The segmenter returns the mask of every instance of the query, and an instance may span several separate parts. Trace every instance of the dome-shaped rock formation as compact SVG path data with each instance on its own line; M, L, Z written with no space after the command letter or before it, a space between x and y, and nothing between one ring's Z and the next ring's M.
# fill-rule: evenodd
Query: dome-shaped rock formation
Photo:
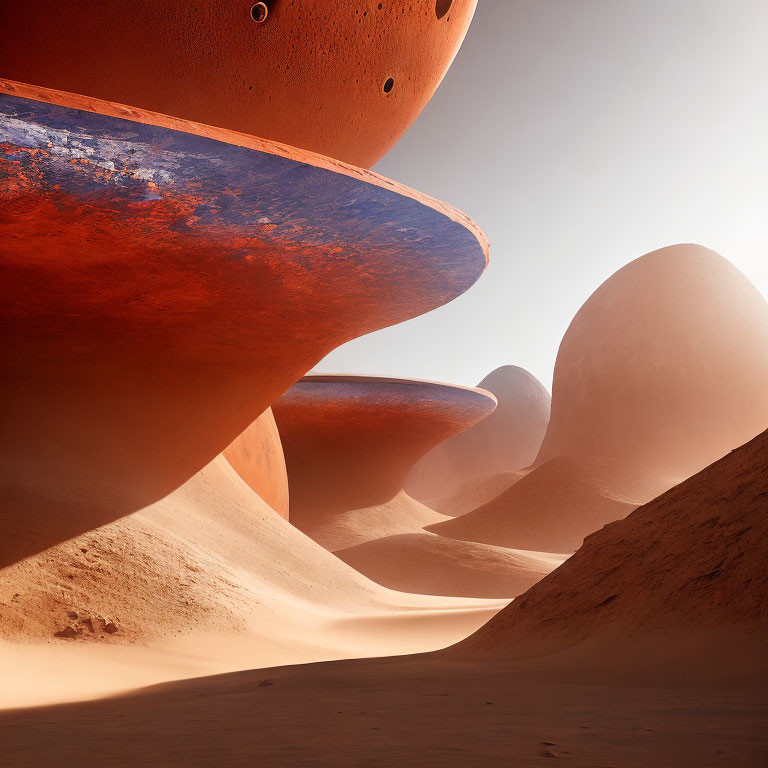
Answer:
M505 492L463 517L429 528L440 535L510 547L559 552L573 552L590 532L621 517L756 435L768 425L768 303L743 274L718 254L698 245L678 245L652 252L625 266L601 285L580 309L565 334L556 360L550 423L534 469Z
M574 317L561 343L555 366L551 419L537 462L568 454L608 457L632 466L646 466L665 475L686 478L768 427L768 304L752 283L726 259L699 245L675 245L644 255L619 270L597 289Z
M437 499L448 499L469 481L504 472L513 472L531 464L537 456L549 422L550 396L544 386L532 375L520 367L509 365L495 369L476 386L494 393L499 405L490 416L467 430L450 438L432 450L418 462L408 477L405 487L409 494L444 513L439 503L431 503Z

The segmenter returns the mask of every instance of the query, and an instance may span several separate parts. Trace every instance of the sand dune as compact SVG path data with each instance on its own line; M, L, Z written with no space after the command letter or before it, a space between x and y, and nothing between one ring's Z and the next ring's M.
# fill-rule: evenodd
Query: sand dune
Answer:
M61 669L54 673L71 685L60 687L59 696L74 698L126 687L124 668L134 665L137 684L238 668L382 653L410 652L447 645L472 631L504 604L500 602L435 598L391 592L364 578L278 516L246 484L223 457L219 457L178 490L154 505L5 568L0 583L0 638L9 641L0 651L4 667L25 669L56 660ZM4 703L25 701L50 694L51 682L32 676L17 693L8 687L2 696ZM80 671L90 657L105 679L72 679L71 667ZM92 658L76 649L91 647Z
M426 528L442 536L518 549L566 553L574 552L581 544L585 536L608 523L621 518L675 484L675 480L640 474L637 469L599 458L579 456L559 456L532 470L501 494L474 511Z
M522 593L562 563L566 556L545 553L516 550L450 539L427 533L412 533L388 536L335 552L337 556L357 570L378 583L393 589L422 594L495 598L512 598Z
M422 531L425 527L449 520L448 516L442 515L429 508L407 495L404 491L400 491L395 497L385 503L336 513L332 515L313 517L309 515L300 527L311 538L330 551L334 552L369 541L393 535Z
M462 430L488 415L496 405L493 396L481 390L431 382L380 377L317 374L305 377L274 403L273 409L285 451L291 499L290 515L292 523L329 549L341 549L387 535L417 531L444 518L403 493L403 481L416 461L441 440Z
M546 431L550 409L550 396L542 384L524 369L510 365L497 368L476 386L494 393L499 403L493 414L461 433L450 438L434 448L417 463L409 474L404 487L409 494L426 503L435 498L445 497L457 493L462 486L467 494L471 480L481 487L484 478L497 473L514 471L527 466L536 458ZM475 508L488 499L479 498L471 508Z
M573 557L455 649L475 658L479 654L530 656L586 645L604 662L607 654L633 657L650 651L652 656L675 658L681 665L716 664L721 672L730 668L768 667L768 572L765 567L765 548L768 537L768 431L636 511L590 536Z
M476 509L499 496L527 474L527 470L521 470L510 472L501 472L486 476L484 475L467 480L454 491L439 497L425 500L425 504L434 510L446 516L457 517Z
M280 767L305 763L323 766L394 765L536 765L543 760L564 759L581 768L609 765L627 768L734 765L745 768L761 765L767 756L768 588L764 548L768 534L765 501L768 490L768 433L763 434L647 505L591 536L580 551L463 643L437 654L256 670L159 686L105 701L0 713L5 742L22 767L54 762L62 766L81 765L83 753L96 753L102 765L141 764L161 758L164 765L240 765L247 760Z

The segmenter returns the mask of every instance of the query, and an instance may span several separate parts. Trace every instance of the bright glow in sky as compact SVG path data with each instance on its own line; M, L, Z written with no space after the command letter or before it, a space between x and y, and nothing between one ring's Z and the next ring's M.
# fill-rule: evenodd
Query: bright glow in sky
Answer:
M718 251L742 270L768 296L768 49L765 44L768 4L765 0L481 0L464 44L443 83L420 118L374 170L451 203L476 219L491 240L491 265L478 283L459 299L427 315L348 343L326 358L317 370L375 373L436 379L472 385L501 364L522 365L549 387L558 344L573 315L599 284L628 261L665 245L694 241Z

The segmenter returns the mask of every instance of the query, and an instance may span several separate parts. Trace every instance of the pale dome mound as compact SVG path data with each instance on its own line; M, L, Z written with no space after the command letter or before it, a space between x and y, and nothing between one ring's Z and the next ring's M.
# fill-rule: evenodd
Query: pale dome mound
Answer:
M417 498L442 512L447 511L454 496L470 483L475 486L483 479L499 473L509 473L532 464L543 441L549 419L551 398L547 390L531 373L518 366L504 365L491 372L478 384L479 388L492 392L499 402L496 410L489 416L460 434L451 437L431 451L415 465L406 483L406 490ZM478 488L476 507L486 499Z
M551 421L536 464L560 455L584 454L605 457L634 466L645 465L668 476L687 477L749 440L768 426L768 304L752 283L728 261L716 253L698 245L675 245L642 256L615 273L592 294L570 324L558 352L554 375Z

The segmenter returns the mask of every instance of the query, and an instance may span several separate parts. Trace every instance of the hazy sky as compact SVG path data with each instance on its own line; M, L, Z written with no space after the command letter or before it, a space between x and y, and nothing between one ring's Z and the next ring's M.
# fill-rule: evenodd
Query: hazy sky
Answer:
M680 242L697 242L716 250L739 267L768 296L768 0L481 0L462 48L436 95L406 135L375 168L378 172L455 205L478 221L491 241L491 265L478 283L459 299L418 319L357 339L332 353L317 369L411 376L473 385L500 364L521 364L550 387L557 347L574 313L603 280L630 260L659 247Z

